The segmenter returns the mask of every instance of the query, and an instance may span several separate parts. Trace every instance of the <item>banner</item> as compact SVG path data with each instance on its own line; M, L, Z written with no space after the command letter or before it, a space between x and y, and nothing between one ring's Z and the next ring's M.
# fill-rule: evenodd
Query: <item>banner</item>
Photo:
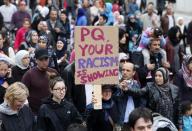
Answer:
M119 45L118 36L118 27L102 26L83 26L79 27L75 27L75 84L97 84L95 85L104 84L118 84L118 67L119 69L118 63L119 65L118 56Z

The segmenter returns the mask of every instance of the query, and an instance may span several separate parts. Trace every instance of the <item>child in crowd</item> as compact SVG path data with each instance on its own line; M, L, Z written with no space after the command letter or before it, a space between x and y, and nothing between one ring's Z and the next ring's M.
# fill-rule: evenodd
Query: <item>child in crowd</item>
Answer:
M181 107L182 107L182 111L183 117L182 115L183 125L183 131L191 131L192 127L192 102L190 101L187 101L183 102L183 103Z
M13 83L11 72L11 69L9 68L10 64L6 59L7 58L1 57L0 58L0 105L3 101L3 100L6 88L11 84Z

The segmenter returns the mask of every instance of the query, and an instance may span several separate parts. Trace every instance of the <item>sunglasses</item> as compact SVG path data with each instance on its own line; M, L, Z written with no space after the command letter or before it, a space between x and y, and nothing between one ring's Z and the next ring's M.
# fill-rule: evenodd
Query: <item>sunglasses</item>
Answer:
M127 59L121 59L120 62L121 63L129 62L129 60Z

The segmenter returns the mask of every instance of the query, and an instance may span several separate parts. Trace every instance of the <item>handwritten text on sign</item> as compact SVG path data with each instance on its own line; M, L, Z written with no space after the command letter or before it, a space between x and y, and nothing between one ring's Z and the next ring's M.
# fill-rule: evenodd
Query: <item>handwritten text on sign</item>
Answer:
M88 84L86 83L93 84L117 84L118 82L118 31L117 27L108 27L91 26L87 27L76 27L75 30L75 53L76 51L75 66L76 71L75 74L75 83L78 84Z

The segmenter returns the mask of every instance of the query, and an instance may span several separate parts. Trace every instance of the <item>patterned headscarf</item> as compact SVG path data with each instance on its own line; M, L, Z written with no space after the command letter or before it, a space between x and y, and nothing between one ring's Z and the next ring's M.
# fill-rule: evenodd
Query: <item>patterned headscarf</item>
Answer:
M183 61L181 70L183 75L183 77L187 86L191 88L192 88L192 70L191 72L188 68L189 63L190 65L190 61L192 61L192 55L188 55L186 56L185 56Z

